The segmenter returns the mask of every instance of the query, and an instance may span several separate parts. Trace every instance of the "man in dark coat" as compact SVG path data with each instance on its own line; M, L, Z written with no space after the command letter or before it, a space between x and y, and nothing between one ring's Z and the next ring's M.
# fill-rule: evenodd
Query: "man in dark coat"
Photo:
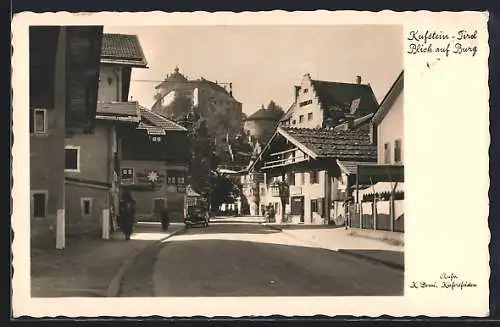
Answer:
M135 201L132 197L129 190L125 190L122 194L122 199L120 205L120 217L121 229L125 236L125 240L129 240L131 235L133 231L134 220L135 208Z

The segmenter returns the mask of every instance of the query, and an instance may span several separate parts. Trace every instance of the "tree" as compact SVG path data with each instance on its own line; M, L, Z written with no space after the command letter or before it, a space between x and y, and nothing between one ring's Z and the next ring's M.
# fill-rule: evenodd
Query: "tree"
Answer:
M275 111L280 114L284 114L284 111L282 107L277 104L274 100L271 100L267 106L267 110Z
M211 199L211 204L212 208L217 208L223 203L234 203L241 195L241 191L239 186L231 179L226 176L219 174L215 174L212 178L213 195Z
M178 120L183 118L190 112L192 104L190 98L183 95L179 93L176 93L172 102L164 107L163 112L167 117L174 120Z

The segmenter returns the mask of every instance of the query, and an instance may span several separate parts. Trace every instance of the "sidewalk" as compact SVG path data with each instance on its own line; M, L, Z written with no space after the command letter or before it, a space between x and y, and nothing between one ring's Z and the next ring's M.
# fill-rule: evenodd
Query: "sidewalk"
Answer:
M302 225L299 227L291 225L286 225L264 224L271 228L280 230L290 236L299 240L316 246L322 248L340 252L390 266L394 268L404 270L404 246L395 245L384 241L351 235L351 230L346 230L342 227L314 226Z
M185 229L182 224L172 224L167 232L163 233L158 224L138 224L135 229L130 241L125 241L123 234L118 232L113 234L110 240L94 239L69 239L66 249L62 250L51 249L45 250L33 249L31 257L31 291L32 297L78 297L85 296L104 297L109 296L110 288L117 288L111 285L119 282L119 275L124 273L126 266L131 264L137 256L157 241L164 239Z

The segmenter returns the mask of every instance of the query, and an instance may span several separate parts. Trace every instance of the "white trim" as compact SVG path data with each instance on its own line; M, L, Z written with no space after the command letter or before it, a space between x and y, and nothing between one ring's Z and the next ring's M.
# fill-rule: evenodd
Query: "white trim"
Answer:
M39 108L34 108L33 117L33 134L38 135L42 135L47 134L48 130L47 113L47 109ZM36 120L36 113L38 112L42 112L43 114L43 131L37 131L36 128L37 125Z
M77 150L77 168L75 169L66 169L65 167L64 171L67 172L80 173L81 168L80 157L80 150L81 150L80 146L69 145L65 145L65 151L68 150ZM66 153L65 154L66 156Z
M80 200L80 212L82 217L88 217L92 215L92 205L93 199L89 197L81 197ZM89 211L87 215L84 211L84 202L87 201L89 202Z
M140 122L140 118L139 117L127 116L123 117L119 116L110 116L96 115L96 119L104 120L123 121L132 122L136 122L136 123Z
M48 203L49 191L47 190L43 190L38 189L34 190L30 190L30 214L31 218L38 219L43 219L47 217L48 209ZM44 210L45 208L44 216L42 217L35 217L34 214L34 195L37 194L44 194L45 196L45 203Z

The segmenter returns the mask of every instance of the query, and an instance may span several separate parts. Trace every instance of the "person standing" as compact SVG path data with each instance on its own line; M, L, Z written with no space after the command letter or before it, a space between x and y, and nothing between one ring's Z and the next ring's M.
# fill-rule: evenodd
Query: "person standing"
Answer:
M122 194L120 209L120 217L121 229L125 236L125 240L130 240L130 237L133 231L134 220L135 210L135 201L132 196L129 190L125 189Z
M168 210L167 208L161 208L160 212L159 213L160 218L162 227L162 229L165 233L167 231L170 223L170 219L169 215Z

